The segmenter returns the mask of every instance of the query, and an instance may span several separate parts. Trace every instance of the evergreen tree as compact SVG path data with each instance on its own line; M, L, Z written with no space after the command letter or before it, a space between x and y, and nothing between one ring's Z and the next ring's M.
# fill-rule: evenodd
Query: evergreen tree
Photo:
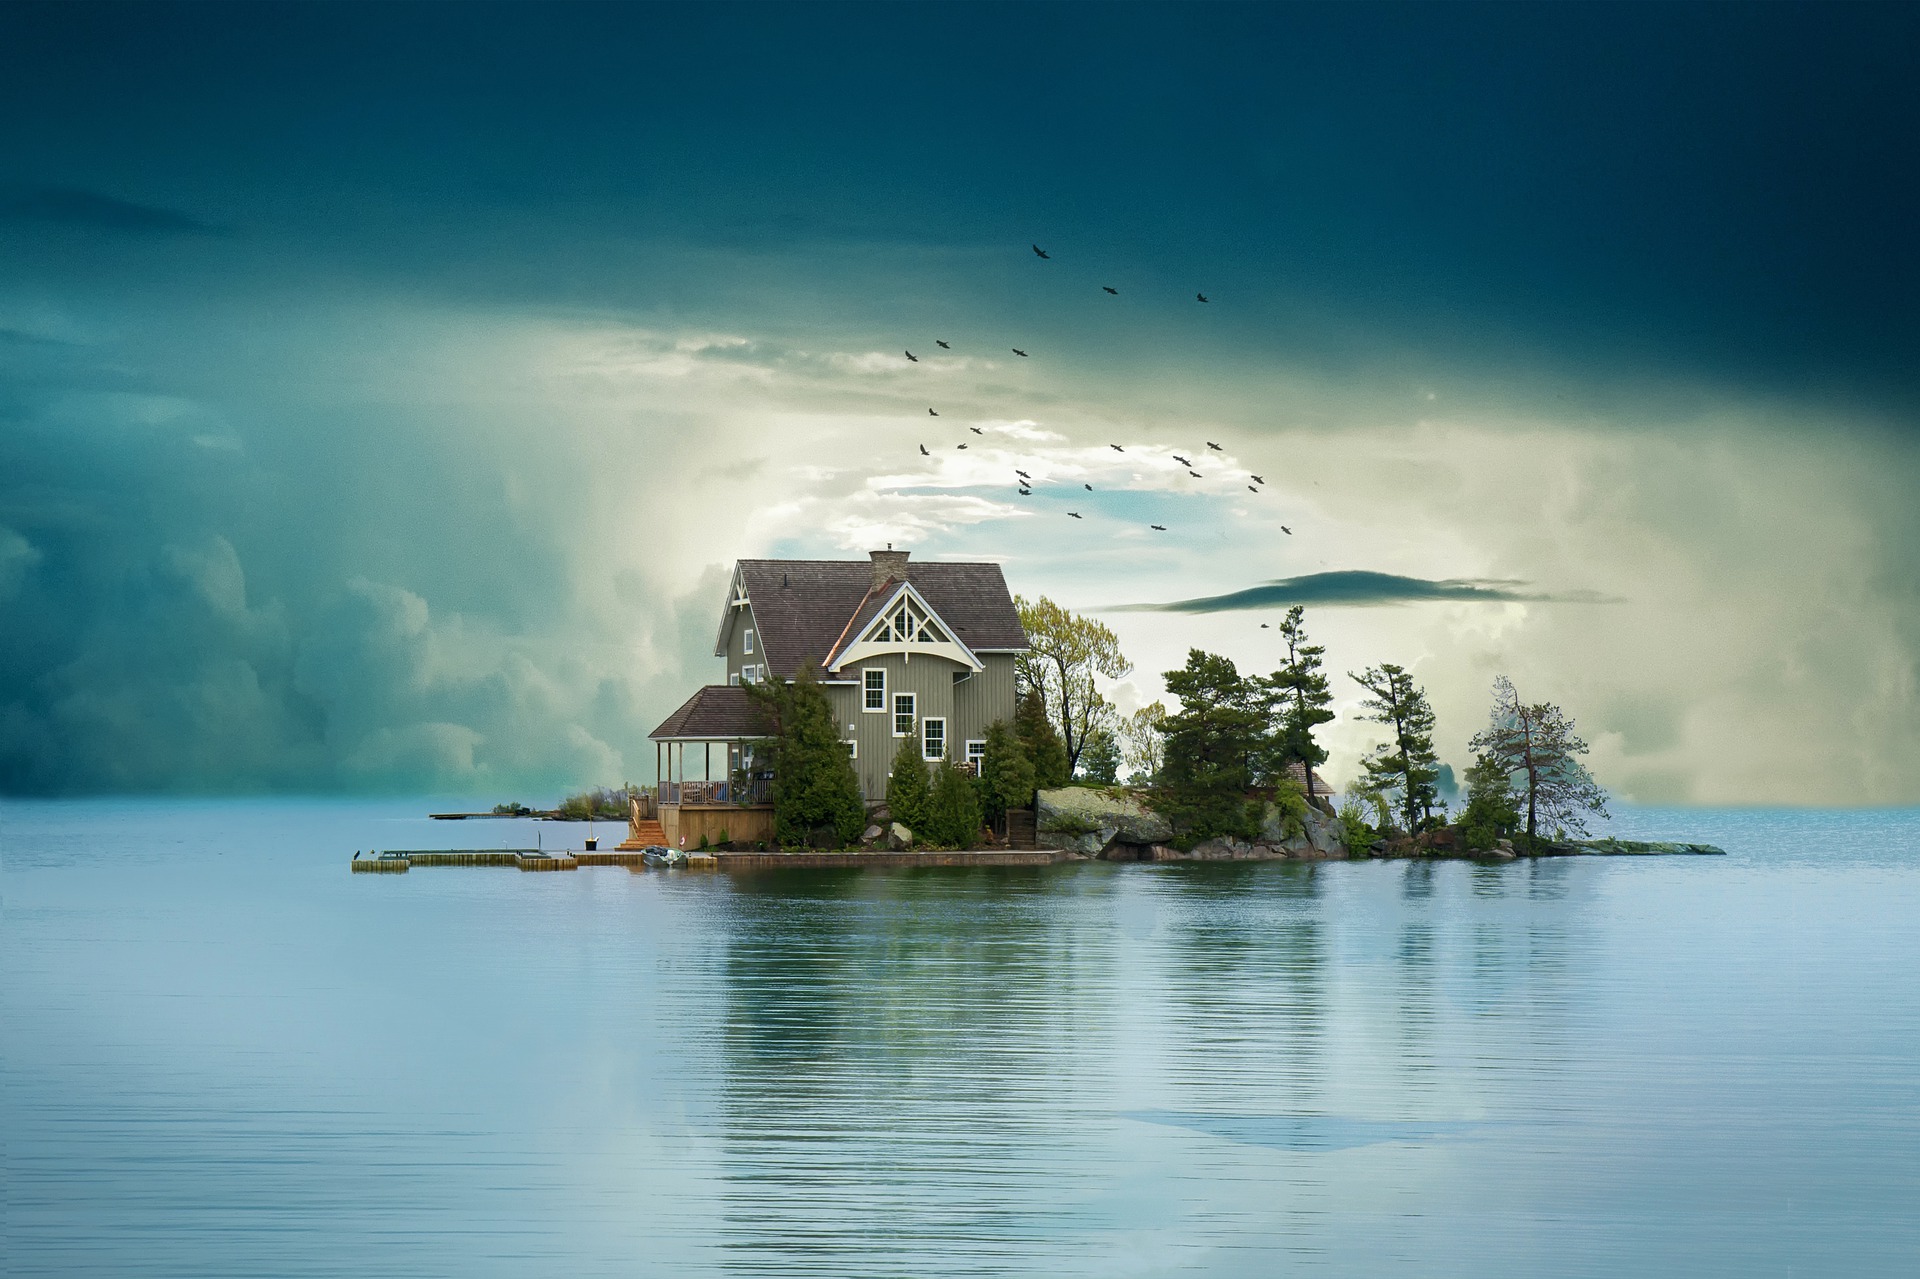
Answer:
M886 793L887 803L892 820L907 827L919 837L926 818L931 793L930 780L918 737L910 735L902 739L891 767Z
M1184 669L1165 673L1166 690L1181 701L1181 709L1163 721L1165 755L1155 802L1181 832L1182 841L1189 843L1220 836L1252 837L1258 831L1258 814L1246 795L1253 781L1253 758L1261 742L1265 718L1253 705L1254 695L1230 659L1193 648Z
M1516 798L1512 791L1510 774L1500 762L1489 756L1482 756L1466 772L1467 800L1459 824L1466 847L1473 851L1483 851L1493 848L1498 840L1512 837L1520 826L1521 818Z
M1370 695L1362 704L1367 719L1390 727L1393 737L1373 750L1362 762L1365 773L1364 789L1381 796L1397 795L1407 834L1413 834L1433 824L1433 810L1438 798L1435 782L1439 774L1432 739L1435 718L1423 692L1403 667L1385 663L1352 676Z
M996 720L987 730L979 783L982 805L986 818L998 827L1002 824L1007 810L1028 808L1033 802L1035 788L1033 763L1019 738L1004 720Z
M961 849L973 847L977 844L982 822L979 798L971 778L947 758L934 767L934 779L924 818L926 842L942 847Z
M1048 716L1045 702L1037 688L1028 687L1017 703L1014 730L1021 740L1032 763L1036 789L1049 789L1065 785L1071 776L1071 765L1066 751Z
M1332 698L1327 677L1321 671L1324 646L1310 643L1303 624L1304 608L1296 605L1288 610L1279 628L1279 636L1286 648L1286 663L1263 682L1274 703L1273 747L1279 772L1296 761L1305 768L1309 798L1313 793L1313 771L1327 760L1329 754L1313 738L1314 729L1332 720L1335 714L1328 708Z
M1105 728L1096 728L1089 736L1080 760L1081 775L1085 780L1105 785L1117 784L1120 764L1120 751L1113 734Z
M836 846L856 841L867 817L846 742L839 737L837 717L810 664L792 681L771 678L742 686L770 718L775 735L770 742L773 776L772 789L777 843L790 847L820 842Z
M1585 834L1587 816L1607 817L1605 792L1577 758L1590 748L1574 731L1574 722L1558 707L1548 703L1522 704L1511 682L1504 675L1496 678L1489 727L1472 738L1471 747L1481 756L1505 770L1524 799L1525 832L1529 842L1537 838L1542 823L1557 833Z

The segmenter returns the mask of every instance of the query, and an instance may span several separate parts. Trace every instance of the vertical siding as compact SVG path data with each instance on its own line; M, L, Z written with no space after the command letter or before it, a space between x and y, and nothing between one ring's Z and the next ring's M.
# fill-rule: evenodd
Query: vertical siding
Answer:
M736 609L729 606L728 636L726 650L726 682L734 682L744 663L764 664L765 659L758 632L758 623L753 619L751 603L745 607ZM745 633L750 627L755 633L755 652L748 656L744 651Z
M966 669L947 659L920 653L911 661L902 655L890 654L845 669L841 674L862 681L864 669L879 667L888 671L887 712L864 713L863 684L833 689L842 734L858 742L857 768L864 793L871 802L884 798L888 773L901 740L893 736L892 700L895 693L912 692L917 698L915 741L919 741L920 721L932 716L946 719L949 757L964 761L966 740L985 738L987 726L996 718L1011 721L1014 711L1013 656L1004 654L982 655L986 669L955 685L953 675Z

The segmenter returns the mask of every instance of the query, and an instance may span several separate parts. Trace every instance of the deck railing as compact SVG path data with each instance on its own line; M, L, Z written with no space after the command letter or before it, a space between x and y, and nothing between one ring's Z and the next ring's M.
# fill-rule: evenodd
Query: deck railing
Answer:
M757 806L771 803L771 778L753 777L736 782L702 780L659 783L659 803L694 806Z

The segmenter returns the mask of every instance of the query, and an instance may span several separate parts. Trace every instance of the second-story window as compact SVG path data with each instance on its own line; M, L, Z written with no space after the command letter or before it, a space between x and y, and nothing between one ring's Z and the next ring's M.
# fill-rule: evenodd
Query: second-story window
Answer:
M916 695L911 693L895 694L893 701L894 711L893 737L911 736L914 732L916 716Z
M744 632L744 654L751 655L754 653L754 641L755 637L753 628L747 628Z
M867 668L863 670L864 690L863 709L868 712L883 713L887 710L886 683L886 672L884 668Z

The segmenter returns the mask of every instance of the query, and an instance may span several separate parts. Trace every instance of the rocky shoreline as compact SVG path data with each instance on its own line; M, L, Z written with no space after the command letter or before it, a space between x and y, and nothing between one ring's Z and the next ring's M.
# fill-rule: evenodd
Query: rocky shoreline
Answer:
M1506 840L1492 850L1472 851L1450 841L1445 831L1410 839L1398 839L1356 854L1347 848L1340 821L1322 809L1310 805L1304 818L1291 821L1272 803L1267 804L1256 840L1213 839L1184 850L1174 847L1172 823L1124 791L1069 787L1039 791L1036 803L1036 845L1083 858L1123 862L1317 860L1443 858L1485 861L1511 861L1523 857L1690 855L1724 855L1724 850L1709 844L1602 839L1549 842L1530 852L1519 852Z

